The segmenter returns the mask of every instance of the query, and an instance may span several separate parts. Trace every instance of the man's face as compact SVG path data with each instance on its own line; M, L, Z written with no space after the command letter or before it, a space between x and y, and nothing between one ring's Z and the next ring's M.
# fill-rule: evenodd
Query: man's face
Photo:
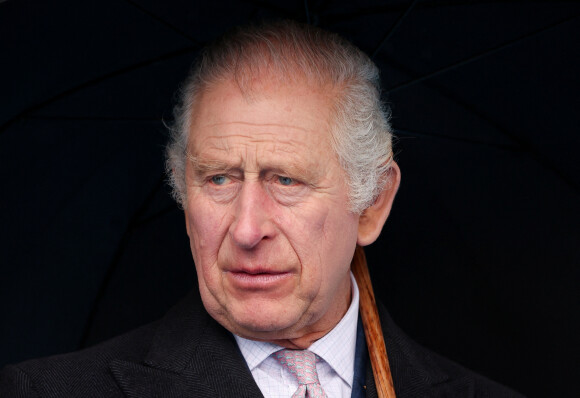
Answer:
M351 286L349 268L356 242L359 216L350 212L348 203L347 176L340 166L330 143L331 103L327 92L299 84L291 87L266 83L248 100L233 82L224 82L213 86L201 96L194 110L189 145L190 158L186 169L187 189L186 224L197 272L202 299L208 312L227 329L244 337L260 340L277 341L310 337L315 339L327 333L345 313L350 302Z

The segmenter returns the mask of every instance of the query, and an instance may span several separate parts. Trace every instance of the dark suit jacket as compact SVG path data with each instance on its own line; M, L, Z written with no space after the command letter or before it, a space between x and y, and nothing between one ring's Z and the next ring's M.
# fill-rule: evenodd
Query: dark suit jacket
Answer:
M190 294L161 320L91 348L68 354L33 360L4 368L0 375L0 397L133 397L137 398L158 397L258 397L262 396L238 348L233 336L207 314L196 294ZM516 393L471 372L419 346L403 334L392 321L385 309L381 305L380 314L397 397L520 397ZM366 364L366 397L377 397L370 364Z

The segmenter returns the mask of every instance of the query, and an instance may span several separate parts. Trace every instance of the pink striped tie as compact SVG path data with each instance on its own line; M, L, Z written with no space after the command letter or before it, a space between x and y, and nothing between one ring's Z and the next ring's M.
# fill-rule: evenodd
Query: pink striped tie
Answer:
M292 398L302 398L306 397L313 398L328 398L321 386L318 377L316 367L316 355L310 351L302 350L294 350L284 349L275 353L276 359L292 373L296 375L299 384L299 388L292 396Z

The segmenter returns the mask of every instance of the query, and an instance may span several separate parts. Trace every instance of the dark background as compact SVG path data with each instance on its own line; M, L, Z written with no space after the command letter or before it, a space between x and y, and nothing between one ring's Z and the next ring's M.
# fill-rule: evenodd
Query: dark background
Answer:
M381 68L385 100L392 106L397 158L402 170L402 184L391 216L379 241L367 249L376 292L401 327L417 341L485 375L533 397L575 396L579 367L578 332L578 266L580 259L579 69L580 7L577 2L379 1L203 1L104 0L98 1L4 1L0 5L0 364L79 349L158 318L196 283L183 217L170 198L163 173L163 151L175 93L200 47L232 26L261 18L288 17L340 32L368 53Z

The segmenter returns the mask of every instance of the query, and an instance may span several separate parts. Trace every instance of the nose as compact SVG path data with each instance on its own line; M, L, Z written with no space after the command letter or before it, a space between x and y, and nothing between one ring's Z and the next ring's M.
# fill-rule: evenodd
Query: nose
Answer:
M274 229L270 217L270 209L269 196L259 182L253 182L245 181L236 201L235 212L235 219L230 228L230 234L235 244L241 248L248 250L254 248L263 240L273 237Z

